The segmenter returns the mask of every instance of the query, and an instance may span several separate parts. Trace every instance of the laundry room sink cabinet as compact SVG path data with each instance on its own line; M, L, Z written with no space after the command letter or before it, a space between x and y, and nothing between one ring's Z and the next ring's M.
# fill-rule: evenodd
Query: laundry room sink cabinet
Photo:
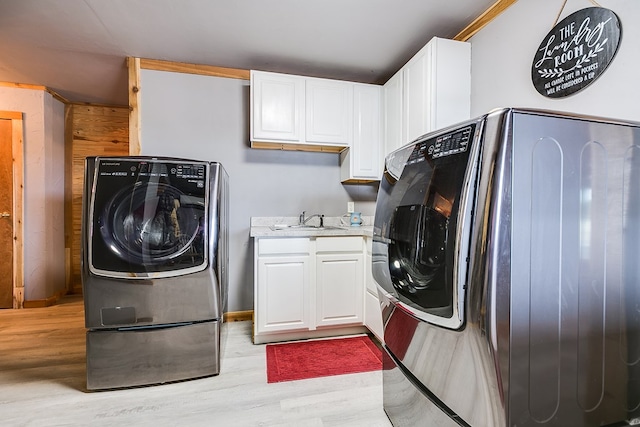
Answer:
M316 304L316 327L363 323L364 271L363 238L359 236L351 236L347 237L325 237L316 239Z
M256 243L256 257L257 261L255 291L255 334L258 335L311 328L310 301L311 275L310 250L311 243L309 238L287 238L285 239L259 239Z
M364 240L362 236L333 236L329 237L302 237L260 238L255 240L254 315L254 343L261 343L368 332L364 325L364 295L365 289Z

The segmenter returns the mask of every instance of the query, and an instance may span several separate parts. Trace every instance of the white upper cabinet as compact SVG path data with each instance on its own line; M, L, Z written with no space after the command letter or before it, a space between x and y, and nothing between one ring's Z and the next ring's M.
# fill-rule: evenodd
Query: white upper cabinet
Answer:
M405 142L411 141L433 128L432 123L432 106L434 91L431 84L431 80L434 76L431 69L432 61L432 45L428 44L403 67L403 102Z
M381 86L355 83L353 87L353 140L349 150L342 151L340 160L342 182L368 182L380 179L383 160L381 142L382 120L381 104L382 92Z
M469 43L437 38L433 38L383 86L257 71L251 71L251 147L287 150L320 151L340 153L341 181L346 184L380 180L384 159L387 154L425 134L470 118L471 47Z
M448 126L470 118L470 44L446 39L434 38L403 67L404 122L406 131L405 142L409 142L428 132Z
M305 112L306 122L305 138L307 142L323 144L328 143L345 146L349 146L352 139L353 129L353 84L346 82L325 79L305 78L306 108Z
M251 70L251 147L264 148L339 152L350 146L353 136L353 84L341 81Z
M251 140L300 142L302 135L300 111L304 101L304 79L300 77L271 73L251 71L251 111L252 115Z
M425 134L470 118L470 78L471 56L469 43L438 38L434 38L407 63L396 75L385 84L385 154ZM402 86L402 90L398 92L398 86ZM398 134L402 136L398 144ZM401 107L397 106L400 100Z
M383 123L384 129L383 133L384 139L384 154L388 153L402 146L404 141L403 132L403 71L401 68L393 77L387 81L383 87L383 112L384 118Z
M433 41L431 56L431 68L433 87L436 91L431 94L431 127L429 131L440 129L470 119L471 109L471 43L438 38Z

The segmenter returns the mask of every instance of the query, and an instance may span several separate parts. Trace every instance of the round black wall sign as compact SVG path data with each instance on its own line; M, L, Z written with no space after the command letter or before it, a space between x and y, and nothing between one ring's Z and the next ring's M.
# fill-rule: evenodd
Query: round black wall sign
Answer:
M558 23L547 35L540 45L533 61L531 72L533 84L538 92L546 97L555 98L565 97L581 90L593 83L605 70L613 59L617 51L621 37L621 26L618 18L612 10L599 7L590 7L578 11L568 16Z

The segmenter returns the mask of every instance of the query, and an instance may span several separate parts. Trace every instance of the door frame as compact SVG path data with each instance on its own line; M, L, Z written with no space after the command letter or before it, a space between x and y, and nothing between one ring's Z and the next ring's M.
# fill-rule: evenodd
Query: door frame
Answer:
M12 211L13 233L13 270L12 274L13 288L13 309L22 308L24 301L24 232L23 228L24 222L23 212L24 194L24 190L23 159L24 155L23 146L23 113L12 111L0 111L0 120L11 120L12 126L12 153L13 165L12 169L13 181L13 202Z

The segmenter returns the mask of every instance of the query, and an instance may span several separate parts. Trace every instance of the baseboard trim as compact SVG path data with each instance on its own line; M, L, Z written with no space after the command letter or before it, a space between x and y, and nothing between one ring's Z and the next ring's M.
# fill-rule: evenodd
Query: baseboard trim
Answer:
M44 299L34 300L25 300L23 304L23 308L42 308L51 306L56 304L57 301L67 293L67 290L65 289L50 297Z
M228 312L224 314L224 321L226 322L245 321L249 320L253 320L253 310L247 310L245 311Z

